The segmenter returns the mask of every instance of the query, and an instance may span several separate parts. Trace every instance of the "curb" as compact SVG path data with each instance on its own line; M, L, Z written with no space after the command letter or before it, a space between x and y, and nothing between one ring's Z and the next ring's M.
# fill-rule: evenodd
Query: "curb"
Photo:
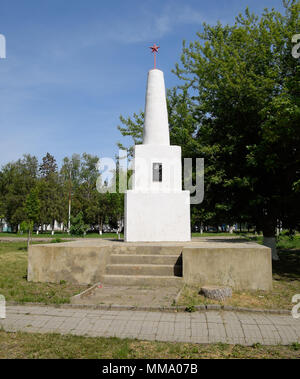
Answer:
M117 311L128 310L134 311L171 312L175 313L178 312L186 312L186 306L150 307L144 306L144 307L121 305L116 304L108 305L91 305L69 304L70 303L62 304L56 304L34 303L29 302L23 303L13 301L6 302L6 306L32 306L49 307L67 309L81 309L104 310L113 310ZM194 306L195 311L199 311L200 312L212 310L221 311L228 311L250 313L265 313L272 314L291 315L291 310L269 309L263 309L249 308L239 307L225 306L214 304L209 304L207 305L202 305Z

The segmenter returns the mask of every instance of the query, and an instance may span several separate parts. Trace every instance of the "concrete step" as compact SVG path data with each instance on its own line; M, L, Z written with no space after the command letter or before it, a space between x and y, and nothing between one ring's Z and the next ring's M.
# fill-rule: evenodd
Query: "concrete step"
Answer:
M168 265L146 264L110 264L106 266L106 274L111 275L140 275L161 276L182 276L182 266L176 265Z
M153 255L147 254L149 255L124 254L112 254L110 257L110 263L113 264L152 264L173 265L177 264L178 265L182 265L182 256L178 257L177 255L159 255L157 254Z
M121 246L120 244L120 247L116 248L113 252L114 255L118 254L119 255L123 254L130 255L128 254L145 255L175 255L180 256L182 252L183 247L175 245L176 246L165 246L153 245L147 246L149 245L127 246Z
M178 287L182 285L183 281L182 277L170 276L161 276L139 275L104 275L104 281L103 279L104 284L116 285L117 286L178 286Z

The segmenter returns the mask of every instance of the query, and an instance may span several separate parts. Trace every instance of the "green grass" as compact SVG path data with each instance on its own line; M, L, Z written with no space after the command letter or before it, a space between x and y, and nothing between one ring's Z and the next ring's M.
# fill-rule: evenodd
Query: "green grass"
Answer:
M78 293L87 288L87 286L81 286L70 284L63 282L60 284L37 283L27 282L27 255L26 242L0 242L0 294L4 295L7 301L30 302L39 302L49 304L53 304L70 303L70 297Z
M285 309L290 310L294 305L291 301L293 296L300 293L300 236L297 236L292 240L287 237L281 237L277 244L280 261L273 263L273 291L234 291L232 298L229 298L223 302L209 299L198 293L200 289L199 287L184 286L183 290L177 304L189 307L197 305L216 304L240 307L274 309ZM262 244L262 236L249 237L247 238Z
M192 235L192 237L228 237L232 237L232 238L246 235L253 236L254 236L254 233L250 232L251 233L245 232L235 232L231 233L227 232L203 232L202 234L198 232L193 232Z
M254 236L254 233L246 233L234 232L233 234L220 232L221 233L211 232L206 233L192 233L192 237L226 237L234 237L243 236L241 237L248 236ZM33 233L32 237L35 238L58 238L56 237L63 238L82 238L82 237L71 236L71 235L65 232L57 232L53 235L51 235L51 232L44 232L39 234ZM104 233L100 236L99 233L88 233L84 238L118 238L117 233ZM1 232L0 237L8 237L27 238L27 233L23 233ZM121 233L121 239L125 236Z
M42 233L38 233L40 234L33 233L32 238L112 238L117 239L118 237L117 233L104 233L100 236L99 233L88 233L85 237L81 237L73 236L65 232L57 232L56 231L54 235L51 235L51 232L46 232ZM26 233L19 233L1 232L0 235L0 239L1 237L22 238L27 238L28 234ZM123 234L121 234L121 238L123 238Z
M141 341L125 339L111 338L97 338L66 335L51 334L8 333L0 330L0 359L9 358L62 358L77 359L81 358L98 359L134 359L145 358L149 359L153 358L176 359L182 358L191 359L207 358L214 359L234 359L238 358L243 359L263 359L267 358L280 359L300 359L300 352L296 343L289 346L264 346L257 344L250 347L246 347L238 345L217 344L203 345L187 343L174 343L151 341Z

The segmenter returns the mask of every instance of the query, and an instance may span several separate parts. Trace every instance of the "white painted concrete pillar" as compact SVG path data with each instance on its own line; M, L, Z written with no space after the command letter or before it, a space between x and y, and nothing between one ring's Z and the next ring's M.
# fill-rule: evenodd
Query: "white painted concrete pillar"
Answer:
M148 72L147 89L146 93L145 114L143 144L146 145L170 145L167 107L166 98L166 94L163 71L157 69L153 69Z

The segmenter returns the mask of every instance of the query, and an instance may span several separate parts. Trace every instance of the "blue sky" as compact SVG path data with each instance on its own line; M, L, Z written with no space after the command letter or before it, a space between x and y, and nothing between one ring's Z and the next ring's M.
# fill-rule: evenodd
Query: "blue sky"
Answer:
M144 108L145 89L147 72L153 65L153 58L148 47L155 42L161 46L157 61L158 67L164 71L166 86L171 87L179 83L171 70L180 57L183 40L194 41L203 21L213 24L219 20L223 23L233 23L235 16L249 5L251 10L260 14L265 7L281 9L281 0L143 0L0 0L0 33L6 36L7 58L0 61L0 165L19 158L25 153L37 155L39 159L48 152L54 155L60 165L63 156L86 152L104 157L113 157L117 151L116 143L123 138L117 129L120 114L127 116Z

